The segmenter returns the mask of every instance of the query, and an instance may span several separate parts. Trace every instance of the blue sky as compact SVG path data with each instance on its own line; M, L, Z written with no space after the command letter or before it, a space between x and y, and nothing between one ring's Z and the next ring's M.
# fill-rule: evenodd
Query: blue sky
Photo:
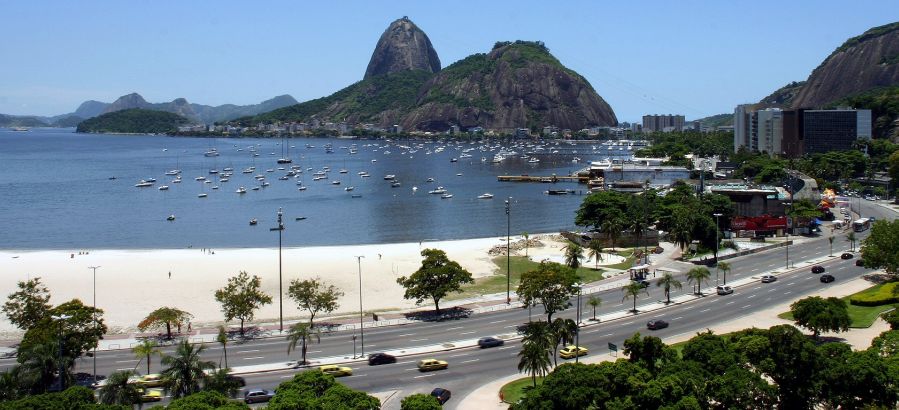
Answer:
M28 1L0 3L0 62L0 113L54 115L73 111L82 101L93 99L109 102L126 93L137 92L153 103L184 97L199 104L252 104L286 92L301 101L324 96L361 79L378 38L391 21L406 15L427 33L445 66L472 53L489 51L496 40L542 40L562 63L582 74L610 104L621 121L633 121L648 113L679 113L690 119L731 111L736 104L756 101L787 82L804 79L837 45L867 29L897 20L887 1L730 2L726 1L630 1L626 2L470 1L259 1Z

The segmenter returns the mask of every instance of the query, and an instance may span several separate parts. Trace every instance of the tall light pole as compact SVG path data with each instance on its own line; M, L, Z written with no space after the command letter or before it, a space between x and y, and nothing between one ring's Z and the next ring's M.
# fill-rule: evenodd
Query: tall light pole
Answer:
M356 256L358 265L359 283L359 317L360 323L359 327L360 331L360 357L364 357L364 341L363 310L362 287L361 264L361 260L365 256Z
M50 318L60 322L59 341L59 381L60 391L65 390L65 371L64 348L64 328L65 323L64 321L69 319L73 316L65 314L60 315L54 315Z
M576 354L575 358L577 364L579 361L579 337L581 321L581 298L582 288L583 284L579 283L575 283L574 286L578 288L577 307L577 314L576 331L575 338Z
M510 196L505 202L505 212L507 216L507 278L507 304L511 304L510 289L511 289L510 284L511 283L510 278L511 271L510 254L510 210L512 197Z
M277 215L278 227L274 228L270 228L270 231L277 231L279 236L279 331L283 334L283 292L282 285L283 287L282 274L282 234L285 228L283 221L283 212L281 207L279 207Z
M720 250L719 243L719 217L723 215L720 213L712 213L715 218L716 226L716 238L715 253L716 275L716 286L718 283L718 276L719 272L717 268L718 260L718 254Z
M91 266L87 268L93 270L93 319L94 329L96 330L97 325L96 312L96 270L102 266ZM95 344L93 351L93 377L95 384L97 381L96 356L96 350L97 346Z

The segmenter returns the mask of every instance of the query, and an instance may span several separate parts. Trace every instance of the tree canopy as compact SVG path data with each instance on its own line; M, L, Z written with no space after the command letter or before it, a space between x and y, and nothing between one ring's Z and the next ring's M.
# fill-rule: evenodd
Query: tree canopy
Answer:
M812 331L816 340L822 331L841 332L847 331L851 323L846 302L840 299L833 297L823 298L814 296L802 299L791 304L791 310L794 319L798 325Z
M27 330L36 324L47 315L52 306L49 302L50 298L50 293L46 286L42 284L40 278L37 277L26 281L19 281L17 284L18 290L8 296L7 301L3 306L2 310L12 324L16 325L20 329Z
M408 277L404 276L397 279L397 283L405 288L404 299L415 299L418 305L428 298L434 300L435 310L439 313L439 301L451 292L461 292L463 284L474 282L473 275L456 262L449 259L444 251L437 249L425 249L420 252L423 260L420 268Z
M574 269L554 262L543 261L533 270L522 273L520 283L516 291L521 302L528 308L540 304L544 306L548 322L552 322L552 315L571 306L570 298L578 293L575 284L580 280Z
M247 272L242 271L236 276L228 279L228 283L225 287L220 289L215 292L215 299L222 305L220 306L227 322L236 318L240 320L240 332L243 336L245 331L244 326L245 321L252 320L256 310L267 304L272 303L272 297L261 291L261 279L257 276L250 277Z
M875 222L871 229L869 236L863 240L861 248L862 258L865 267L877 269L883 269L886 273L896 276L899 272L899 220L891 221L879 221Z
M138 324L138 329L143 332L149 329L164 327L166 331L167 338L171 339L171 329L173 325L179 328L193 317L190 313L173 307L161 307L152 312Z
M287 293L297 304L299 308L308 311L310 315L309 320L309 325L312 326L315 315L319 312L331 313L339 307L337 300L345 294L336 287L337 286L324 284L319 277L314 279L302 280L295 279L291 281Z

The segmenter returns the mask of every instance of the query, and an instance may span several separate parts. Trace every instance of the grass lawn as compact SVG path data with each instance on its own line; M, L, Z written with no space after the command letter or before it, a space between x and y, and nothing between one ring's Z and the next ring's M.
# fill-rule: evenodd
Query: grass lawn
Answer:
M463 292L450 294L447 299L451 300L504 292L507 288L506 269L507 265L506 256L498 256L493 259L494 263L498 266L498 270L496 274L481 278L476 279L475 283L463 286ZM510 281L512 290L516 289L520 280L521 273L536 269L539 263L530 260L522 256L513 256L510 258L511 272ZM592 265L588 267L583 266L578 269L577 272L583 282L588 283L602 279L603 275L602 269L596 271Z
M860 306L849 304L850 297L860 294L874 292L883 285L877 285L852 295L841 298L848 305L848 311L851 321L850 328L866 328L871 327L880 314L895 307L899 308L899 304L888 304L877 306ZM792 313L788 311L777 315L780 319L793 320Z
M531 377L526 377L508 383L501 388L501 392L505 402L510 404L515 403L524 396L524 389L527 387L533 387L533 382ZM542 385L543 377L536 377L537 385Z

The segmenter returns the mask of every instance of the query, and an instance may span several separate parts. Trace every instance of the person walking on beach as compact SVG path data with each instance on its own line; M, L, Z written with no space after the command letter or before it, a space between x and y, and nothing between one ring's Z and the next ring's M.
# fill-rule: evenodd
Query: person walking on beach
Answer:
M171 271L169 271L168 274L168 278L171 279Z

